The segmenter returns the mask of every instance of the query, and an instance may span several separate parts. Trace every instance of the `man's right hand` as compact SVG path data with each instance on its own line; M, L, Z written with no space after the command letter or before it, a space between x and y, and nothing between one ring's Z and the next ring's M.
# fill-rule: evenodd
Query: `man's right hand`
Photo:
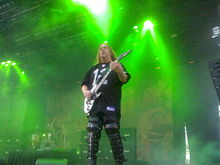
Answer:
M90 90L84 90L83 93L85 98L91 98L92 96L92 94Z
M92 97L92 93L86 85L83 85L82 87L82 91L85 98L91 98Z

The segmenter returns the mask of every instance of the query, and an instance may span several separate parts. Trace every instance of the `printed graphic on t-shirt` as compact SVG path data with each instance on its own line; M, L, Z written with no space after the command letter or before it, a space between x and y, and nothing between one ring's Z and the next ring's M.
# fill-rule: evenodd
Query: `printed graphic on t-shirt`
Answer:
M103 83L103 85L107 85L108 84L108 80L105 80Z
M93 71L94 77L92 85L93 87L96 86L97 82L99 69L96 69Z
M102 69L101 68L100 73L102 73L106 71L106 68Z
M98 69L100 68L98 68L93 71L94 77L92 85L93 87L97 85L100 80L101 80L107 69L108 68L104 67L107 65L104 64L101 66L106 68ZM106 85L107 85L108 81L106 79L103 84Z

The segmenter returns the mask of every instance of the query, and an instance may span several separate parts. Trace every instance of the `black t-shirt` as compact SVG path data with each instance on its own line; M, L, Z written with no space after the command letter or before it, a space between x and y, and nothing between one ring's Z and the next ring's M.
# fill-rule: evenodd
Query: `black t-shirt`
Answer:
M106 79L100 87L97 93L101 92L101 94L95 101L91 110L89 114L92 115L96 114L100 112L120 117L121 96L121 89L122 85L128 82L130 78L130 74L126 71L125 67L122 65L127 76L127 78L126 82L122 83L119 79L119 78L116 72L112 70ZM102 64L102 63L94 66L90 68L90 69L85 76L82 82L81 86L85 85L90 89L92 89L94 85L97 85L109 69L109 63L106 63Z

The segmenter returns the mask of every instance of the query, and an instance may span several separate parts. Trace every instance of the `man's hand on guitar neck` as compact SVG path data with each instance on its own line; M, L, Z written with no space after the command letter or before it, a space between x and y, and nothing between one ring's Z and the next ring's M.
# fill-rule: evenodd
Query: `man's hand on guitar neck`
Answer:
M123 69L120 63L116 60L117 61L114 61L110 62L110 66L111 70L113 70L117 73L123 71Z
M92 93L91 92L86 85L83 85L82 87L82 91L85 98L91 98L92 97Z
M110 67L112 71L113 70L117 73L119 78L121 82L125 82L127 80L127 76L124 72L124 70L120 63L116 60L117 61L113 61L110 63Z

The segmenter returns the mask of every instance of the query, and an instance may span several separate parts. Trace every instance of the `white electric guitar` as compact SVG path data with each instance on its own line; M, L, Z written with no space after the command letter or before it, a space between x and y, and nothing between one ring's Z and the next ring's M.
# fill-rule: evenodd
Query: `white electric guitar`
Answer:
M85 98L84 103L84 112L88 114L92 108L94 102L101 94L101 92L97 93L98 90L103 83L106 79L112 70L110 69L109 69L98 84L96 85L90 90L92 94L92 97L88 98ZM123 53L118 57L116 61L119 61L133 51L131 50L129 50Z

